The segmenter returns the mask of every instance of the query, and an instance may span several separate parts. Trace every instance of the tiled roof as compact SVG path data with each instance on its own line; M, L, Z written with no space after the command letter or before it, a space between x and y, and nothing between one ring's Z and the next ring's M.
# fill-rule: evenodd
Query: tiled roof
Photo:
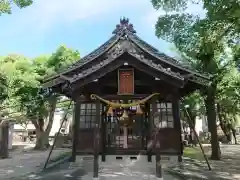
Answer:
M120 20L120 24L118 24L113 32L113 36L109 40L89 54L85 56L78 61L67 68L67 70L58 75L57 75L46 80L47 84L49 84L51 80L52 84L57 84L63 81L60 75L65 75L70 72L79 68L93 61L97 58L109 51L112 47L116 46L122 39L126 39L135 45L143 51L155 58L159 60L159 63L153 63L153 61L145 58L140 55L130 52L129 53L136 57L140 61L141 61L150 66L155 68L160 71L177 78L183 78L179 73L171 71L171 68L164 69L160 64L162 62L169 65L169 67L174 67L178 69L186 72L186 74L191 74L195 75L189 79L195 82L199 80L204 82L204 83L210 79L210 76L201 74L194 69L187 65L181 63L175 59L166 55L166 54L160 52L155 48L137 36L132 24L130 24L128 19L124 18ZM80 78L84 77L93 72L97 70L108 63L114 59L105 59L103 60L99 63L90 68L88 67L72 77L68 77L73 81Z

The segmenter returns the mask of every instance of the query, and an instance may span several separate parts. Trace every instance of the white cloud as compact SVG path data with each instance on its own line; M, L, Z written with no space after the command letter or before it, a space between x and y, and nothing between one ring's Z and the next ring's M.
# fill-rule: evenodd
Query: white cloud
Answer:
M150 25L150 26L154 28L155 25L159 16L161 16L165 14L165 12L160 10L156 11L157 10L153 10L147 14L144 18L144 21L146 21L146 23Z

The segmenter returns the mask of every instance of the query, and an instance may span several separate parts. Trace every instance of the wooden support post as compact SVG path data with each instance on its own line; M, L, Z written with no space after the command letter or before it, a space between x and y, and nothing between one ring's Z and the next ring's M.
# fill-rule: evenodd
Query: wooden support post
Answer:
M183 149L182 134L181 126L180 117L180 112L179 99L176 97L174 97L172 101L173 116L174 120L174 128L179 132L179 136L180 150L179 149L180 154L178 156L178 162L182 162Z
M99 162L98 160L99 156L100 140L100 122L101 118L100 113L100 102L98 101L96 101L96 123L94 129L94 136L95 134L94 143L94 153L93 170L93 178L98 178L99 170Z
M75 162L76 161L76 157L77 145L79 137L80 120L80 111L81 105L80 101L76 101L74 107L74 111L73 124L72 129L73 127L73 133L72 140L73 138L72 144L73 142L72 147L72 156L70 160L71 162Z
M209 162L207 157L205 153L202 145L199 139L198 135L196 131L193 123L188 111L188 109L184 108L185 112L186 113L189 120L189 124L191 129L193 130L195 137L196 137L200 147L203 155L208 166L208 168L211 172L212 169Z
M145 128L146 122L146 114L144 113L145 114L141 116L141 133L140 131L141 137L141 146L140 146L142 151L143 149L145 152L145 148L146 142L145 144L146 130L146 126Z
M153 148L152 147L148 154L148 162L152 162L153 149L154 149L155 147L152 137L153 132L154 128L154 115L156 111L157 104L156 103L157 99L158 98L154 97L150 100L149 106L150 104L149 109L149 127L148 125L149 131L149 135L151 138L150 137L151 142L149 143L153 143Z
M98 178L99 168L98 158L98 154L94 154L93 170L93 178Z
M106 122L107 118L104 112L104 105L102 105L102 109L101 120L101 139L102 143L101 156L101 161L104 162L106 161Z
M128 129L125 125L123 128L123 139L124 137L123 142L123 148L127 149L128 147Z
M156 177L159 178L163 178L162 172L161 159L159 152L159 150L156 150Z
M152 140L151 136L152 138L153 124L153 107L152 109L154 103L153 98L148 104L148 133L147 131L148 135L148 139L147 146L149 146L149 143L154 143L149 141L153 141ZM152 151L153 152L152 148L147 151L148 152L147 155L148 162L152 162L152 153L153 155Z

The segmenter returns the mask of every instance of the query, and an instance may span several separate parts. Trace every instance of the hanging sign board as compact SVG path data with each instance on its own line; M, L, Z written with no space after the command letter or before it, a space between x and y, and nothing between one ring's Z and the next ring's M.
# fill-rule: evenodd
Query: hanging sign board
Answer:
M130 95L134 94L134 70L132 69L119 69L118 74L118 94L121 95Z

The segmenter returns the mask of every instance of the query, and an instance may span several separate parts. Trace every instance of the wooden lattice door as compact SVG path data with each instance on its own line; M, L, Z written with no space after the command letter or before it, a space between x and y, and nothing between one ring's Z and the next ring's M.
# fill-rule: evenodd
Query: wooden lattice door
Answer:
M131 117L132 123L128 126L127 127L122 124L120 119L115 113L111 116L109 116L105 115L103 119L104 127L106 133L105 134L105 139L106 153L109 154L127 153L128 151L139 153L140 150L142 150L146 149L147 145L147 137L146 139L147 133L147 129L146 125L148 120L147 116L147 112L141 115L134 115ZM135 107L132 107L128 110L130 110Z
M87 102L81 103L80 109L79 130L78 134L77 151L88 153L93 153L94 151L95 146L94 145L96 134L96 132L98 132L101 130L96 130L100 128L100 116L101 118L100 109L100 103L98 102L93 101L91 102Z

